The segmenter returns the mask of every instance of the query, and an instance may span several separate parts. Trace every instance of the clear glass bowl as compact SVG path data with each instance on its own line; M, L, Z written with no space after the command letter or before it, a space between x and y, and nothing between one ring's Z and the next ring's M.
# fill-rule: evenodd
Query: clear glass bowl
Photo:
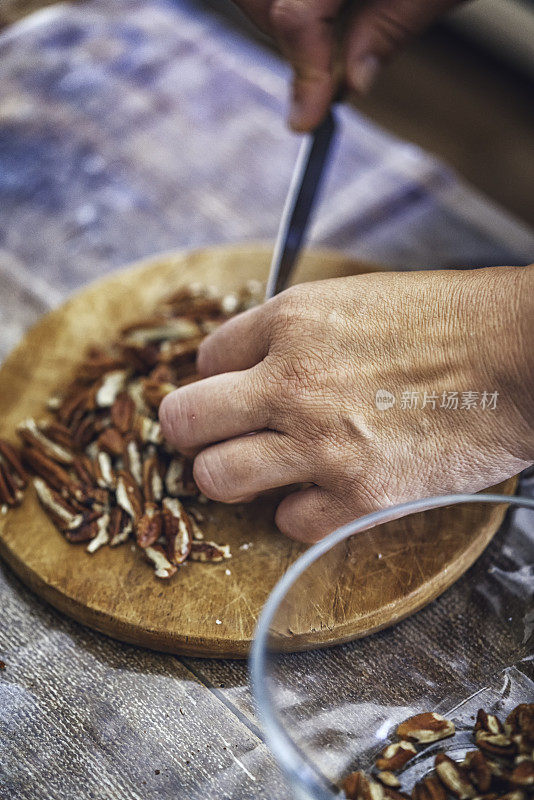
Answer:
M303 800L327 800L344 796L338 787L344 776L356 769L370 770L377 753L387 744L396 725L410 715L435 710L456 721L457 735L447 743L447 753L456 759L473 747L470 733L478 707L505 717L516 704L534 700L534 666L532 636L534 630L533 573L534 540L529 533L532 529L534 499L483 494L431 498L368 515L341 528L311 548L296 561L273 590L260 617L251 656L252 688L267 741L287 778L294 796ZM494 540L472 568L452 587L423 610L392 627L356 641L326 649L297 653L281 653L279 631L289 629L298 610L340 601L328 595L336 581L327 580L333 563L339 571L347 538L371 526L391 521L395 516L448 505L467 503L502 503L524 507L514 511L514 524L510 526L510 514ZM403 772L402 789L406 791L433 767L433 756L444 744L439 742L425 747Z

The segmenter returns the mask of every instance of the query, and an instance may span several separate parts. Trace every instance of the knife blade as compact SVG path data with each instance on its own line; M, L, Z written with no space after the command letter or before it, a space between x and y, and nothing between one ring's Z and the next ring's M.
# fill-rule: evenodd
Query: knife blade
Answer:
M304 240L311 214L317 198L337 125L333 112L331 110L322 123L310 134L305 137L300 148L284 207L271 262L270 271L266 287L265 300L269 299L286 288Z

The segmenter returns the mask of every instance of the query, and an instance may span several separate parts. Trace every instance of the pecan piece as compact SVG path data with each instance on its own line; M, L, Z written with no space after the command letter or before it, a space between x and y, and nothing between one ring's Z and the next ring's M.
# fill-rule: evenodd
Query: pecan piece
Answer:
M374 781L370 781L362 771L356 771L347 776L344 781L342 787L348 800L384 800L385 793L384 787Z
M463 763L467 770L470 778L472 782L478 789L481 793L485 793L489 792L492 780L492 773L491 768L484 755L480 750L467 752Z
M84 521L83 515L79 513L75 513L69 504L48 485L45 481L40 478L34 478L33 483L40 501L58 527L62 530L73 530L81 526Z
M521 761L513 770L510 777L510 781L516 786L522 788L529 788L534 786L534 760L526 758L527 759Z
M125 369L111 371L102 378L99 386L96 392L95 399L96 405L100 408L105 408L112 407L115 400L124 387L128 374Z
M376 760L377 769L389 771L396 771L401 769L417 752L415 746L410 742L404 740L397 743L390 744L383 750L381 754Z
M395 789L399 788L401 784L398 778L393 772L385 770L378 772L376 776L379 781L386 787Z
M154 546L148 547L143 551L148 559L152 562L155 568L155 576L163 579L167 579L173 576L177 572L177 567L169 561L165 552L161 545L155 544Z
M34 448L42 451L44 455L53 460L63 464L68 464L72 463L73 455L71 451L64 448L48 437L40 430L33 418L28 418L17 426L17 431L20 436L27 445Z
M111 408L111 421L114 426L120 433L124 435L132 431L136 410L135 404L133 400L126 391L122 391L116 398Z
M74 448L74 443L71 433L68 428L57 421L40 423L38 426L42 433L50 440L66 450L71 452Z
M173 391L177 388L176 384L169 382L165 382L149 378L143 380L143 399L152 409L157 410L165 396Z
M230 545L219 545L210 541L192 541L191 548L190 557L192 561L209 562L216 563L231 558Z
M446 800L447 796L447 792L443 784L436 776L432 775L425 778L416 784L413 789L411 794L412 800Z
M143 514L136 524L136 534L137 544L143 549L152 545L158 540L162 532L162 514L158 506L152 502L146 502Z
M103 431L98 438L97 442L100 449L115 457L119 457L123 454L125 446L125 442L121 433L117 430L110 427Z
M116 495L117 503L133 520L136 524L143 514L143 498L139 486L131 475L123 469L119 472L116 490Z
M165 498L163 501L163 528L167 545L167 554L169 559L173 564L178 565L184 562L190 553L192 545L192 533L190 520L183 506L177 498Z
M149 455L145 460L143 464L143 492L146 501L152 503L161 501L163 494L163 483L159 469L159 462L156 455Z
M27 447L23 452L24 459L29 465L35 473L45 480L53 489L65 496L71 495L80 500L83 495L81 488L65 469L54 461L47 457L42 450L32 447Z
M87 352L84 361L78 369L78 376L80 380L88 383L92 383L103 377L107 372L116 371L124 367L124 361L107 353L103 349L96 347L92 347Z
M514 756L517 750L517 744L509 737L504 733L499 733L495 734L479 729L476 733L475 737L477 746L485 752L504 758L509 758Z
M521 703L510 714L507 718L506 723L506 732L513 737L518 746L520 752L528 754L534 749L534 703Z
M484 709L478 709L474 731L476 732L481 730L491 734L497 734L504 733L504 727L498 717L492 714L488 714Z
M94 473L97 485L102 488L111 489L115 489L117 486L117 477L112 465L112 459L106 451L97 450L93 465Z
M128 326L122 331L123 337L121 341L126 345L141 346L169 340L177 341L190 339L199 337L200 330L197 324L188 319L180 317L167 319L165 318L155 318L151 320L147 320Z
M455 732L455 727L453 723L435 712L427 712L410 717L398 726L396 731L397 735L400 739L424 743L434 742L453 735Z
M467 770L445 754L437 754L435 761L435 768L437 775L448 791L460 800L467 800L476 796L476 791L469 779Z
M133 524L131 519L127 513L119 506L114 506L110 512L110 518L109 529L110 541L109 543L110 547L115 547L126 541L129 537L133 529Z
M23 498L23 491L17 484L14 477L6 468L4 464L0 461L0 505L10 506L12 507L20 504Z
M161 444L163 439L159 422L153 420L149 417L142 414L138 414L134 423L134 430L138 435L141 441L146 444L152 444L156 445Z
M94 537L92 537L90 542L87 547L87 552L92 553L96 552L101 547L109 543L110 539L109 528L109 521L110 519L108 514L104 514L90 524L96 529Z
M28 482L28 476L21 462L18 452L10 443L5 440L0 440L0 461L13 477L16 483L20 489L25 488Z
M143 481L143 465L140 447L137 439L134 435L130 435L125 439L124 460L125 469L132 475L138 485L142 487Z

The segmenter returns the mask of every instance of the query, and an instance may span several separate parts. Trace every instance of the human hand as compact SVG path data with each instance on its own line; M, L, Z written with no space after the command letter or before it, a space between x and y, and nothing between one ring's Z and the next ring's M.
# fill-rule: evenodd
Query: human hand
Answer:
M273 38L293 67L294 74L290 118L290 127L299 132L311 130L321 122L339 88L347 89L362 94L368 90L380 66L411 39L460 0L372 0L365 2L338 0L233 0L259 28Z
M201 491L214 500L236 502L273 488L299 483L313 484L286 496L277 508L276 523L285 534L304 541L315 541L353 518L403 501L443 493L480 490L518 472L534 460L534 267L372 274L299 285L227 322L200 345L198 370L206 379L178 389L165 398L159 410L163 431L169 442L184 452L195 453L194 476ZM478 392L477 408L441 408L443 392L466 392ZM376 391L383 388L396 397L396 404L385 411L375 407ZM404 392L419 392L418 408L403 408L402 397ZM483 392L497 393L495 409L481 407ZM438 400L421 408L425 392Z

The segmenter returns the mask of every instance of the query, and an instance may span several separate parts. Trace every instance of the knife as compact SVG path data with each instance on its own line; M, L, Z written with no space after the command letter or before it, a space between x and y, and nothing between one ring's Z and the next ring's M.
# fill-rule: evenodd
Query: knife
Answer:
M275 245L266 288L265 299L269 299L286 288L303 243L311 213L316 200L336 128L336 120L331 110L322 123L310 134L305 137L300 148L284 207Z

